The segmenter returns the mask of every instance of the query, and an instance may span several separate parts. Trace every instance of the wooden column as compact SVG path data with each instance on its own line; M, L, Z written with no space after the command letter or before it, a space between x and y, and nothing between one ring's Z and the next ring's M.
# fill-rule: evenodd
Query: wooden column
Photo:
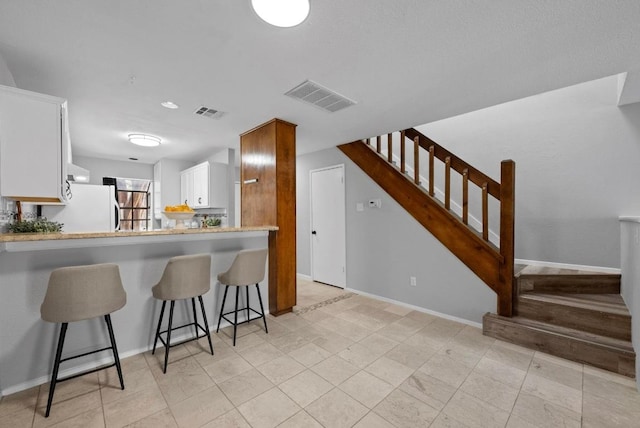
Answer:
M274 119L241 135L241 212L242 226L257 226L276 225L280 230L269 233L269 309L271 314L275 316L291 311L296 302L296 207L295 134L296 125L278 119Z

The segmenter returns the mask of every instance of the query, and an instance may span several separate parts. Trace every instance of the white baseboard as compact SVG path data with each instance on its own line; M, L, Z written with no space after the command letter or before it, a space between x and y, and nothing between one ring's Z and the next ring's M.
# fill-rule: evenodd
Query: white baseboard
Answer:
M615 268L592 266L572 264L557 263L544 261L540 261L521 259L515 259L515 264L524 264L534 266L543 266L564 269L578 270L605 273L620 274L622 269Z
M311 276L299 273L295 274L303 279L310 281L312 281L312 277Z
M373 299L382 301L411 309L416 311L425 313L449 320L458 322L481 329L482 328L482 324L465 319L450 315L431 310L399 301L394 300L389 298L378 296L373 294L358 290L347 288L345 290L350 292L368 297Z
M90 362L77 366L68 368L60 371L57 377L63 378L87 371L113 362L113 357L110 352L107 356L96 361ZM43 384L49 383L51 379L49 373L48 375L26 381L19 384L8 387L0 391L0 397L6 396ZM148 345L148 346L131 350L125 352L119 353L120 360L152 350L153 344ZM179 336L172 336L173 344L190 338L193 335L186 333ZM232 325L223 319L219 329L223 329ZM218 324L209 327L210 332L214 334ZM239 321L243 321L244 311L239 317ZM265 315L270 314L267 308Z

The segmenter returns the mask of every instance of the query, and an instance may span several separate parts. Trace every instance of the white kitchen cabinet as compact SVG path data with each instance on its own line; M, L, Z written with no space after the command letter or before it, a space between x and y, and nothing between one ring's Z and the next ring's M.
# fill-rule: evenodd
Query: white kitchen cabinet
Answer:
M163 203L162 194L162 165L160 161L154 164L153 173L153 208L154 218L158 220L162 220L162 212L163 208L162 201Z
M0 195L10 199L41 204L66 204L68 185L66 178L68 135L66 101L59 98L0 85Z
M198 208L209 207L209 178L210 166L208 162L204 162L204 163L197 165L192 169L193 179L193 207Z
M181 194L182 203L186 203L191 207L195 209L200 208L227 208L228 202L227 175L227 165L219 163L211 162L206 161L180 172Z
M209 162L204 162L202 163L187 169L180 173L181 187L181 195L182 203L186 203L192 208L202 208L209 207L208 201L209 191Z

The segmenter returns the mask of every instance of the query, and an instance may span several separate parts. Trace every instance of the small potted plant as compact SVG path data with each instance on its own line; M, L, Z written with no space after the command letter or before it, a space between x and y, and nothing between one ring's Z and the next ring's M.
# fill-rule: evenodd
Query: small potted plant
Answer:
M10 224L8 228L10 233L59 233L62 231L63 223L48 220L43 217L32 220L21 220Z

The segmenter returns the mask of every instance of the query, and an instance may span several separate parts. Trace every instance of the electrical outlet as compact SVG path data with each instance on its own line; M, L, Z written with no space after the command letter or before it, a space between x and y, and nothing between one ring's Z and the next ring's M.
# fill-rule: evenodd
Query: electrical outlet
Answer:
M416 286L417 284L416 277L412 277L414 276L410 277L410 285L412 286Z
M358 212L362 212L364 211L364 207L363 203L356 203L356 211Z

